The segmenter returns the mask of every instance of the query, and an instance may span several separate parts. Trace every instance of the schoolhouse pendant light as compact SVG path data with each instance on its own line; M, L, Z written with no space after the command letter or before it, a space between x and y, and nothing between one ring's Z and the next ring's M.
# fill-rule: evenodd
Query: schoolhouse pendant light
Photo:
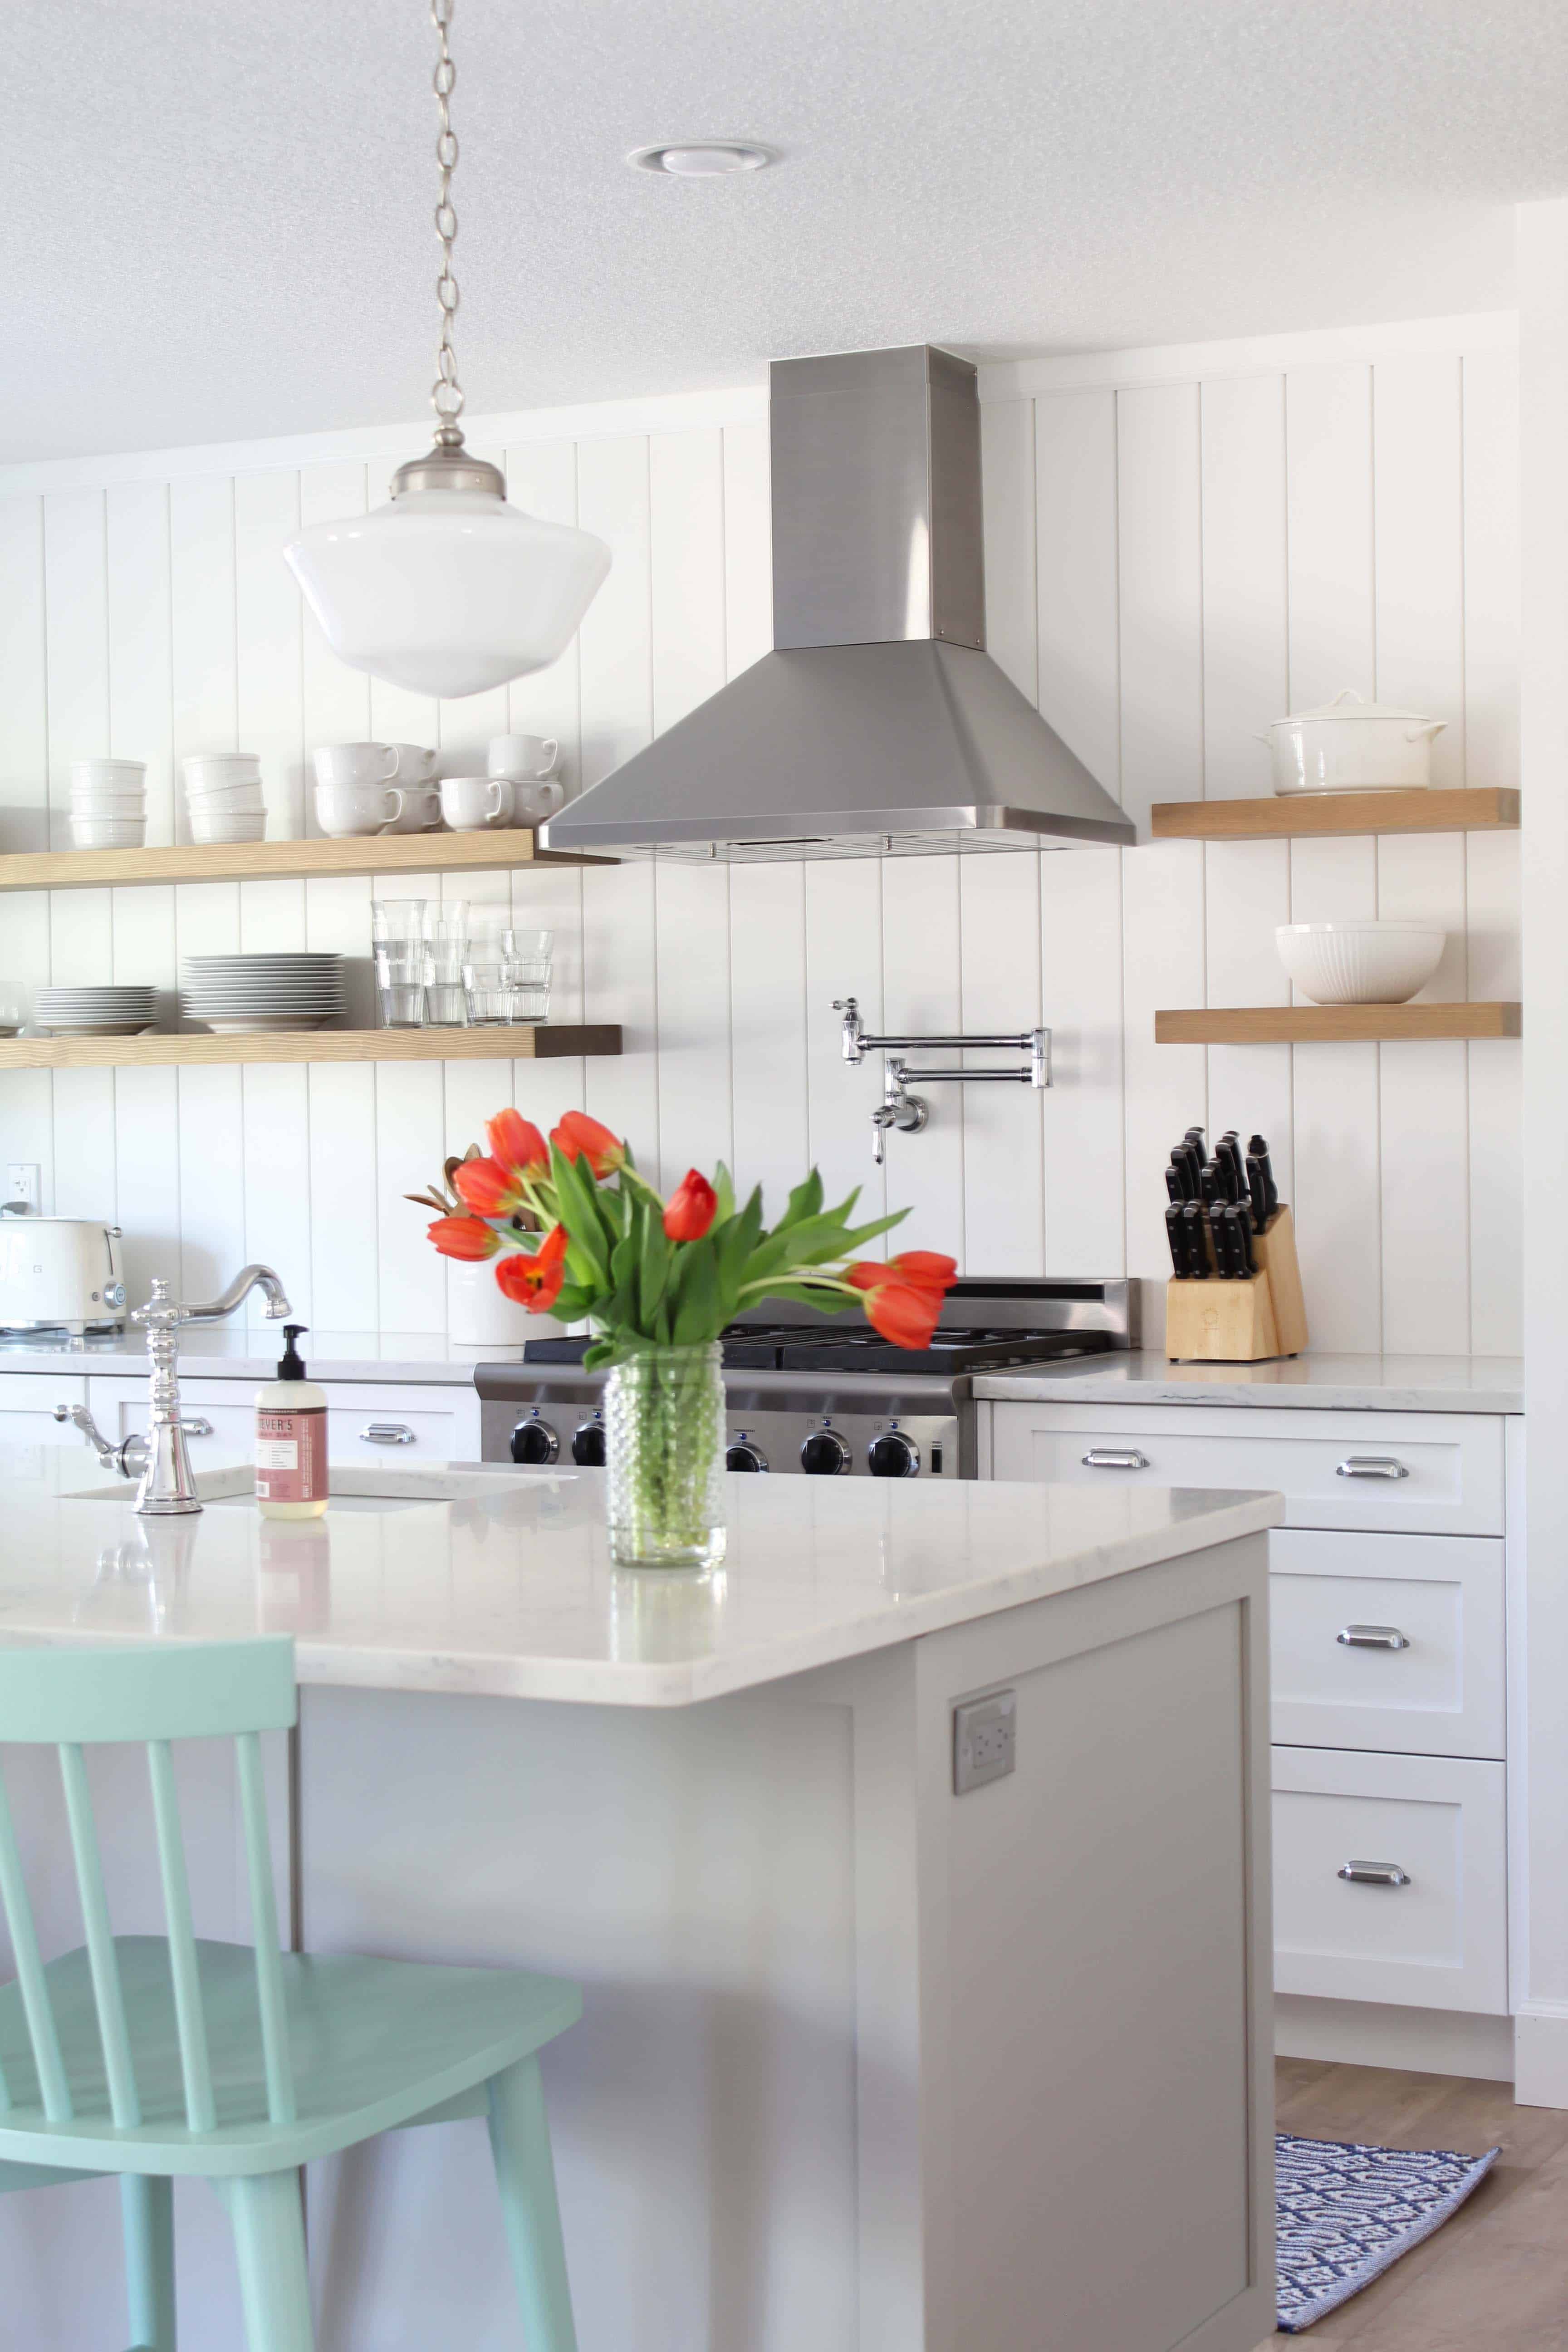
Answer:
M438 373L431 394L438 423L431 451L396 469L390 503L369 514L309 526L283 552L331 648L348 665L401 687L443 698L475 694L552 663L566 647L610 567L610 550L594 534L533 517L508 504L501 471L466 450L459 419L464 405L451 336L459 297L451 262L458 224L450 190L459 149L448 110L456 76L447 38L455 0L430 0L440 51L433 80L441 121L437 148L440 181L434 221L442 248Z

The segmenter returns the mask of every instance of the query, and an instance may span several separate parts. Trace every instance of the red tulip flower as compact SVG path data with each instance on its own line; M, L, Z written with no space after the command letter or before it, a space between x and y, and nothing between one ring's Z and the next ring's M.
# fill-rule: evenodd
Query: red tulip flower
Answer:
M443 1216L427 1227L428 1238L440 1254L455 1259L472 1262L484 1260L493 1255L501 1247L499 1236L479 1216Z
M585 1113L574 1110L564 1114L550 1138L569 1161L584 1158L595 1180L601 1180L626 1163L626 1146L610 1129Z
M663 1226L668 1238L676 1243L693 1242L705 1236L713 1223L718 1203L716 1192L700 1172L692 1168L671 1197L663 1215Z
M547 1168L549 1158L547 1144L540 1129L512 1108L506 1108L487 1122L486 1132L491 1156L501 1167L519 1175Z
M947 1255L927 1252L910 1252L883 1263L861 1260L846 1268L844 1279L866 1294L866 1314L873 1328L894 1345L912 1350L928 1347L940 1317L943 1296L956 1277L956 1262Z
M554 1303L564 1282L564 1263L568 1243L565 1228L559 1224L553 1226L533 1254L508 1253L496 1268L497 1283L506 1297L534 1313L546 1313Z
M497 1160L482 1157L461 1163L453 1173L453 1186L469 1211L478 1218L508 1218L525 1204L525 1194L519 1177Z

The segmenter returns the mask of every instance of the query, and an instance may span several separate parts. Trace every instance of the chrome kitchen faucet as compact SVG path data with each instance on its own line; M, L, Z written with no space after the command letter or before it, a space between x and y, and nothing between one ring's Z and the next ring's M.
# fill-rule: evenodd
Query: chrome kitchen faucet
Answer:
M1024 1084L1038 1089L1051 1087L1051 1031L1041 1026L1016 1034L922 1034L872 1035L863 1028L856 997L834 1001L834 1009L843 1013L842 1051L846 1063L857 1067L868 1051L900 1048L921 1051L1016 1050L1029 1055L1026 1064L1007 1066L911 1068L895 1053L884 1066L883 1103L871 1112L874 1163L883 1164L888 1129L917 1134L929 1123L930 1107L920 1095L909 1092L909 1084L997 1082Z
M244 1268L216 1299L195 1306L173 1300L166 1278L153 1277L147 1304L132 1311L132 1319L146 1327L150 1377L150 1427L145 1438L132 1436L117 1448L101 1435L87 1406L57 1406L54 1418L74 1423L94 1446L100 1463L127 1477L141 1476L134 1508L139 1515L153 1517L190 1516L201 1510L186 1444L187 1431L199 1427L182 1417L177 1372L177 1330L185 1324L218 1321L232 1314L255 1287L266 1293L268 1319L279 1320L293 1311L277 1274L268 1265L254 1263Z

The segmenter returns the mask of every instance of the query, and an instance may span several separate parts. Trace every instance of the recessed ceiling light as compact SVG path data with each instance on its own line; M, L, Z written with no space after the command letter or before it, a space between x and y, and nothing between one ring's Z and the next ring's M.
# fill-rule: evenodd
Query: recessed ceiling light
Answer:
M657 144L634 151L626 160L637 168L684 178L700 178L760 170L777 160L776 151L760 145L725 142L685 142Z

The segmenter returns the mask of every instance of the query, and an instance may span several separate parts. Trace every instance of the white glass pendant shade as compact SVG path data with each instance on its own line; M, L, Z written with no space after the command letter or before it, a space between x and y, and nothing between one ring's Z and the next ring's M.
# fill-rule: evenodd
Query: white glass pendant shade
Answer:
M405 490L368 516L347 517L310 526L284 551L286 559L333 651L349 666L412 690L448 699L480 692L555 662L569 643L610 567L611 551L597 536L526 514L489 490L434 488Z

